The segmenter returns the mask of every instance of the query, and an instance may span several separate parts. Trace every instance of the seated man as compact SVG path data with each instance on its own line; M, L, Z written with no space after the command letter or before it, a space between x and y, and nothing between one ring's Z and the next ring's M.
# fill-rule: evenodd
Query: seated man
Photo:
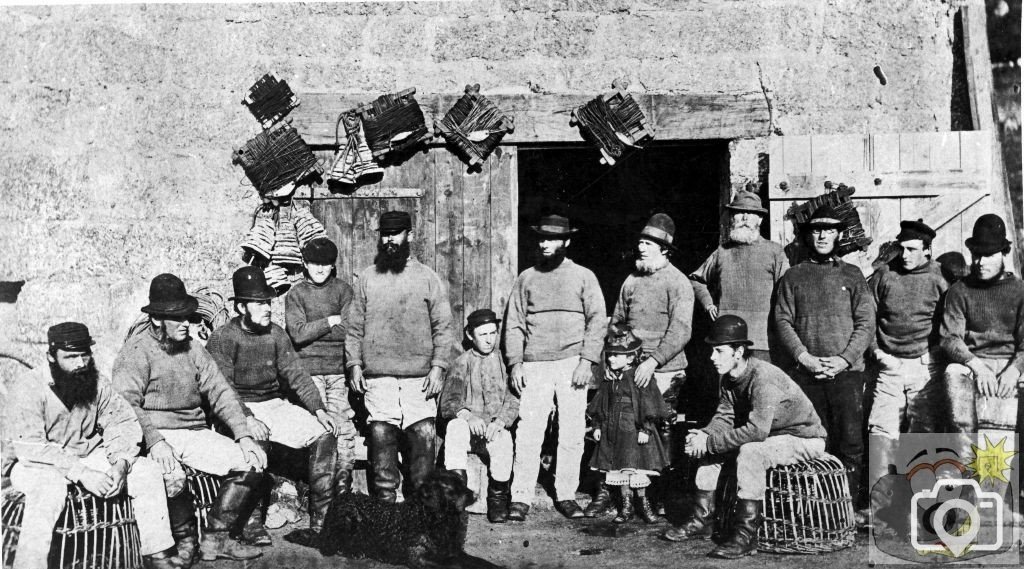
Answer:
M242 401L249 428L257 440L281 444L294 449L309 448L310 529L317 533L321 530L325 515L335 493L346 492L350 487L349 470L342 468L337 459L337 435L341 433L338 424L327 412L318 390L296 354L284 329L271 322L271 299L276 296L275 290L267 285L263 271L255 267L245 265L233 274L234 306L239 315L212 333L208 345L208 349L228 382L234 386ZM303 403L304 409L284 399L286 389L294 392Z
M151 283L148 305L141 310L150 315L150 329L129 339L115 360L112 377L114 386L134 409L142 428L144 441L150 456L162 466L168 488L180 486L185 476L181 465L224 478L217 498L209 512L201 543L202 559L211 561L219 558L252 559L261 555L260 550L228 538L236 536L255 504L253 490L263 482L266 455L253 439L237 394L224 378L207 350L189 337L189 319L198 307L198 301L187 293L181 279L171 274L160 274ZM196 530L192 504L187 491L168 499L172 530L184 567L190 567L196 551ZM232 431L235 441L210 430L204 404Z
M706 342L713 346L712 363L722 378L719 407L705 429L693 431L687 437L686 454L700 460L696 478L697 491L690 510L681 526L667 531L664 537L673 541L681 541L689 537L711 535L714 509L714 497L725 453L736 453L737 501L730 537L708 555L715 557L734 559L755 553L763 499L766 491L766 471L774 466L792 464L820 457L824 454L826 432L811 402L795 382L774 365L750 357L746 323L739 316L723 315L714 322Z
M134 413L124 399L114 391L106 379L99 377L92 358L91 347L94 343L86 326L75 322L64 322L48 329L48 368L38 368L17 378L10 387L5 430L10 437L17 460L10 475L13 487L25 494L25 511L13 568L38 569L46 566L54 527L64 507L69 483L77 483L98 497L109 498L120 494L126 487L133 501L146 568L178 568L180 561L169 552L174 545L169 526L163 479L158 465L149 459L137 457L143 432Z

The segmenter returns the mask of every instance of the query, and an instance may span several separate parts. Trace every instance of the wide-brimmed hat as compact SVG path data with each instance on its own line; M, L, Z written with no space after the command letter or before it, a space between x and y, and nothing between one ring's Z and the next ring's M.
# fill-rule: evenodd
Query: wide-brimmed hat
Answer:
M823 228L834 228L841 231L846 228L846 224L832 206L828 205L822 205L815 210L808 221L801 226L805 231L816 227Z
M750 346L754 343L748 337L748 328L746 322L739 316L726 314L718 317L712 325L710 333L705 339L706 343L712 345L739 344Z
M149 293L149 304L143 307L142 312L156 316L186 317L194 313L198 307L198 299L188 294L181 279L172 274L165 273L157 276L151 282Z
M530 225L531 229L540 236L567 238L579 230L572 227L568 218L554 214L542 216L536 225Z
M411 230L412 226L411 217L408 212L400 211L388 211L381 215L378 227L378 231L384 234L398 233L405 230Z
M740 190L729 204L725 206L726 209L734 211L756 213L762 215L767 215L768 210L763 207L763 203L760 197L756 194L752 192L744 190Z
M631 328L627 326L618 326L614 325L609 327L604 346L605 355L616 354L630 354L639 352L642 347L642 341L636 337Z
M91 346L95 344L86 325L76 322L62 322L49 328L47 334L48 345L51 350L56 349L67 351L89 351Z
M675 224L671 217L663 213L657 213L652 216L639 234L639 238L651 240L674 250L676 249L674 242Z
M466 330L473 331L478 327L489 323L493 323L497 324L501 322L494 311L489 309L478 309L470 314L467 318L467 323Z
M900 222L901 231L897 236L896 240L900 242L914 240L921 240L930 243L936 236L936 232L920 219L917 220L904 220Z
M276 297L276 293L275 289L269 286L263 271L257 267L253 266L244 266L235 271L232 277L233 295L229 300L236 301L262 301L272 299Z
M995 214L985 214L978 218L974 225L972 236L965 241L966 246L973 253L984 256L1003 251L1010 246L1010 242L1006 237L1006 228L1003 219Z

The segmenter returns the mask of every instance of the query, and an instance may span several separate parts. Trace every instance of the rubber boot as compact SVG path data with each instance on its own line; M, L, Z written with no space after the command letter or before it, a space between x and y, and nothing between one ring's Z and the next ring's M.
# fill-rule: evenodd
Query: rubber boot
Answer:
M189 569L195 562L198 546L197 524L194 507L193 497L191 493L186 490L173 497L167 499L170 528L172 536L176 544L177 554L183 569Z
M613 523L619 524L627 522L633 518L634 514L634 509L632 497L632 489L627 485L620 486L620 497L621 501L617 516L613 519Z
M715 491L696 490L684 520L680 526L669 529L662 536L671 541L683 541L690 538L710 539L713 532L713 525L715 510Z
M308 447L309 501L310 529L317 534L321 531L324 519L336 492L335 488L338 481L337 466L337 439L332 433L324 433Z
M593 499L584 510L584 516L590 518L603 516L608 510L612 502L612 498L609 488L606 483L603 481L599 483L598 490Z
M638 515L645 523L650 524L657 523L659 520L650 503L646 495L646 492L642 488L636 490L636 510Z
M755 554L757 550L757 534L761 521L762 500L752 500L738 499L735 508L732 525L732 534L720 545L713 550L708 556L726 559L735 559Z
M509 513L509 504L511 496L510 491L510 481L499 482L489 478L487 493L487 517L489 522L494 523L504 523L508 521Z
M375 421L370 423L369 438L369 455L373 477L373 493L378 499L390 503L395 503L397 498L397 489L400 477L398 462L398 440L400 432L400 427L388 423Z
M433 471L436 463L435 440L436 435L434 418L420 420L405 429L406 438L408 445L408 467L411 489L417 489Z
M232 471L223 480L219 494L208 515L207 523L200 547L203 561L213 561L220 558L240 560L254 559L263 554L258 547L243 544L230 537L229 532L239 524L240 520L247 519L255 505L256 491L263 482L264 473L252 471Z

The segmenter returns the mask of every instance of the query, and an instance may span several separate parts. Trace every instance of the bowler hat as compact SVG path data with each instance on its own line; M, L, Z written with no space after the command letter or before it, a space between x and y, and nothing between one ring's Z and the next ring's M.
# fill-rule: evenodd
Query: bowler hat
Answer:
M642 239L647 239L668 247L672 249L676 249L674 242L675 224L671 217L663 213L655 213L649 220L646 225L641 231L639 237Z
M627 326L619 326L613 325L609 327L604 346L604 350L606 354L627 354L639 352L642 347L642 341L636 337L631 328Z
M408 212L400 211L389 211L382 214L379 221L378 231L385 234L394 233L398 233L406 230L410 230L412 226L411 221L411 217Z
M815 210L808 221L802 225L804 229L808 229L816 227L823 228L834 228L840 231L846 229L846 224L832 206L826 204L819 207Z
M489 323L493 323L497 324L501 322L493 310L487 309L478 309L470 314L467 319L467 330L472 331L478 327Z
M936 237L936 232L926 224L921 219L915 221L911 220L904 220L900 222L901 231L897 236L897 241L901 242L912 240L921 240L929 243Z
M752 192L744 190L740 190L729 204L724 207L727 209L742 212L750 212L765 215L769 212L763 206L761 198L756 194Z
M572 227L568 218L554 214L541 217L537 224L530 226L533 231L541 236L567 238L572 234L577 232L578 230Z
M233 291L234 295L228 300L239 301L260 301L273 299L276 295L276 291L271 287L267 283L264 271L254 266L243 266L234 272L232 279Z
M95 342L91 337L87 326L81 323L75 322L62 322L49 328L47 334L48 344L50 349L60 349L66 351L88 351Z
M329 239L324 237L319 237L311 240L302 248L302 257L306 262L321 265L332 265L336 262L338 254L337 246Z
M750 346L754 343L748 339L748 330L746 322L739 316L727 314L719 316L712 325L710 333L705 339L706 343L712 345L739 344Z
M978 218L974 225L972 236L965 241L966 246L973 253L984 256L1006 250L1010 245L1010 241L1006 239L1006 228L1003 219L995 214L985 214Z
M156 316L186 317L194 313L198 307L198 299L188 294L181 279L172 274L165 273L157 276L152 280L149 292L149 304L141 308L142 312Z

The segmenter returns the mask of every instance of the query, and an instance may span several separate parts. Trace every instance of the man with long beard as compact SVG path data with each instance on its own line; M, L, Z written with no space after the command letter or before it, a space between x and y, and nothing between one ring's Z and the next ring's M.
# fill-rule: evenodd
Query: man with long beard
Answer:
M521 394L520 408L513 473L512 500L508 520L524 522L535 494L541 449L550 413L557 409L558 431L555 483L556 508L567 518L583 517L584 513L575 500L584 445L586 400L587 387L592 375L591 366L599 361L604 337L606 317L604 298L595 274L565 257L571 234L576 233L565 216L547 215L531 228L538 235L540 256L534 267L525 270L516 279L509 299L504 334L506 361L511 367L512 386Z
M202 559L253 559L262 554L259 549L233 540L255 505L255 489L263 483L266 454L254 440L237 394L221 373L207 350L189 337L189 317L195 315L198 300L187 293L183 282L173 274L160 274L152 280L149 293L149 304L141 309L150 316L150 329L129 339L115 360L112 379L115 387L134 409L142 428L144 442L151 458L161 465L168 489L180 488L184 479L183 465L223 478L220 491L209 512L201 543ZM172 531L185 568L192 565L196 551L196 528L191 497L187 491L172 493L168 500ZM209 429L205 404L231 431L234 441Z
M133 501L146 568L178 568L181 561L173 555L174 540L171 535L160 467L150 459L137 457L143 432L129 404L114 391L106 379L100 378L93 361L91 347L94 343L86 326L76 322L64 322L48 329L48 367L34 370L16 379L10 387L5 430L11 441L17 461L10 474L13 487L25 494L25 512L13 567L31 569L46 567L54 526L65 504L69 483L77 483L96 496L106 498L118 495L126 488Z
M772 337L769 317L777 284L790 266L782 246L761 236L760 229L764 217L768 212L762 205L761 198L752 192L741 190L726 207L730 217L730 226L727 240L714 251L699 268L690 274L698 303L715 321L720 313L735 314L748 323L752 345L749 352L751 357L770 362L769 341Z
M345 341L346 364L352 389L365 395L369 429L368 449L375 497L388 502L395 502L400 476L398 458L401 435L405 436L403 463L407 466L410 489L418 487L433 470L435 463L435 418L437 414L437 396L441 390L453 345L452 316L446 288L435 272L410 256L411 217L407 212L389 211L380 217L378 251L374 263L359 274L350 308Z

